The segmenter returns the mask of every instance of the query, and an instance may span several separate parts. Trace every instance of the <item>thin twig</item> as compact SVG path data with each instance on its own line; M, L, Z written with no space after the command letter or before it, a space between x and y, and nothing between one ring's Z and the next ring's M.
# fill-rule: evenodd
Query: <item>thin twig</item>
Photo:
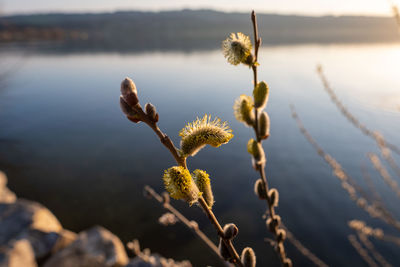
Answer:
M346 190L351 200L353 200L359 207L363 209L372 217L376 217L393 226L398 230L400 230L400 222L390 215L390 212L382 212L383 207L376 208L376 205L370 203L371 201L367 194L355 181L350 175L346 173L340 164L331 156L324 151L305 128L295 110L294 106L291 104L292 117L296 120L298 127L307 140L314 148L317 152L329 165L333 169L333 173L341 182L342 188ZM362 197L358 196L362 194Z
M376 249L372 242L369 240L367 235L362 233L358 232L358 237L359 239L366 248L370 251L372 255L381 266L388 267L392 267L392 266Z
M378 266L373 259L369 256L368 251L364 249L360 243L358 241L356 236L354 235L349 235L348 238L351 244L355 249L364 261L371 267L378 267Z
M298 251L299 251L313 263L317 266L322 267L328 267L328 265L320 259L302 244L288 229L286 226L284 226L288 240L296 247Z
M197 224L198 223L193 223L193 221L189 221L186 217L173 207L170 203L165 201L165 200L162 196L155 192L155 190L149 186L145 186L145 189L144 187L145 192L149 194L149 195L160 203L161 203L164 208L174 214L176 218L180 221L195 234L213 251L224 264L226 264L225 260L221 258L221 256L217 247L199 228Z
M317 68L317 72L323 84L325 90L328 94L330 97L332 101L340 111L353 125L359 129L366 135L372 138L378 143L379 141L376 132L368 128L363 124L359 122L354 115L350 113L348 109L346 107L337 96L336 94L330 85L323 71L322 65L318 65ZM393 144L388 142L387 141L384 145L389 148L394 152L399 155L400 155L400 148Z
M383 179L386 184L391 188L393 192L395 192L398 197L400 198L400 189L398 184L391 176L386 169L382 164L377 155L373 153L368 153L367 155L374 167L379 173L380 175Z

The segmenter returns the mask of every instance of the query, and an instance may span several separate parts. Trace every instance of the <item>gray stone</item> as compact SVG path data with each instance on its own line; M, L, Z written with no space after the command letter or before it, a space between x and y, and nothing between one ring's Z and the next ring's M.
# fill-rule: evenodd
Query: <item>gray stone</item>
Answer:
M0 267L37 267L37 264L35 260L34 252L30 243L26 240L16 240L4 246L1 246L0 261Z
M124 266L127 267L192 267L191 263L189 261L185 261L179 262L172 259L167 259L157 254L153 254L149 255L142 255L131 260L128 265Z
M40 259L45 257L50 253L57 242L59 235L58 233L62 231L62 226L53 214L46 208L38 203L20 199L13 203L0 203L0 246L5 246L15 240L25 240L29 242L33 248L36 259ZM7 252L6 250L0 252L0 255Z
M16 201L16 195L6 186L7 184L7 179L6 175L2 172L0 170L0 203L12 203Z
M111 267L124 266L129 262L123 244L117 237L107 230L100 226L96 226L79 234L77 239L71 244L54 255L44 264L44 267Z

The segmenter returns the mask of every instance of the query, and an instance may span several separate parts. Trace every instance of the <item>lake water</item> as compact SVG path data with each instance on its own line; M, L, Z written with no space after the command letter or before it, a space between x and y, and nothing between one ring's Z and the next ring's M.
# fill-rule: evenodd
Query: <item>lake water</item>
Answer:
M216 258L190 231L180 224L167 227L159 225L157 219L165 212L158 203L142 196L143 185L151 185L160 193L163 189L162 178L163 170L175 164L173 159L146 124L131 124L122 114L119 107L119 84L127 75L135 80L141 103L152 102L161 115L159 125L177 145L179 141L178 131L186 124L207 112L229 122L235 135L231 142L218 148L207 147L188 161L189 169L201 168L210 173L216 202L213 210L222 223L235 222L240 232L234 243L240 250L248 245L255 249L259 266L279 266L276 255L263 238L270 236L261 217L266 203L257 199L253 192L253 184L258 177L251 166L250 157L246 151L246 143L253 133L235 120L232 111L233 102L241 93L251 94L252 72L245 66L234 67L228 64L219 50L194 52L86 53L23 52L17 49L4 48L0 49L1 67L16 69L0 92L0 168L8 174L10 188L21 197L41 202L54 212L65 228L80 231L96 224L102 225L114 232L125 242L137 237L144 246L167 257L191 260L195 266L218 265ZM349 173L362 185L361 165L365 164L389 207L396 216L400 216L400 202L369 164L365 154L378 151L374 141L365 136L341 115L324 91L315 71L316 63L322 63L327 76L338 95L361 122L383 133L388 140L400 146L400 44L376 44L372 45L311 45L264 47L260 50L259 77L270 85L270 96L267 110L271 118L271 136L264 144L268 160L266 172L271 186L279 189L280 201L278 212L297 238L325 262L334 266L361 266L365 264L347 240L352 232L347 225L348 220L360 219L389 233L397 234L392 228L369 216L352 202L329 167L315 152L299 131L290 114L289 104L293 103L308 130L326 151L336 158ZM191 219L197 220L201 228L216 242L216 233L200 209L174 200L174 205ZM380 241L374 242L379 251L394 265L400 265L399 247ZM288 243L288 254L298 266L310 266L310 262Z

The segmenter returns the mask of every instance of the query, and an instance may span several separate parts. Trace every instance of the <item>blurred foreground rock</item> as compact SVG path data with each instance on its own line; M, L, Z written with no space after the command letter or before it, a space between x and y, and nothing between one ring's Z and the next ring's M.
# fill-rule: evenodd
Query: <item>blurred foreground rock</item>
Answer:
M8 189L6 185L7 183L7 179L4 173L0 171L0 203L12 203L16 201L16 196L13 192Z
M159 255L155 254L154 254L149 255L149 256L141 258L142 257L137 257L130 262L126 267L192 267L191 263L188 261L177 262L172 259L168 259L164 258Z
M176 262L171 259L166 259L158 255L149 253L140 255L133 259L129 259L123 244L119 238L101 226L96 226L78 234L64 229L59 221L49 210L39 203L17 198L15 194L7 188L7 178L4 173L0 172L0 267L35 267L39 266L48 267L168 267L190 267L191 265L189 261Z
M100 226L96 226L79 234L77 239L71 244L57 253L44 264L44 267L64 267L87 266L107 266L114 267L125 266L129 261L122 243L117 237L107 230Z

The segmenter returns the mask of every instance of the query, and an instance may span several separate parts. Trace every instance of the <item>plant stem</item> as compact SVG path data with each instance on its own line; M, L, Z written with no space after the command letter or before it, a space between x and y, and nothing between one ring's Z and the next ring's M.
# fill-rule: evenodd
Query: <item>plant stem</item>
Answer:
M160 203L161 203L164 208L173 214L180 221L187 227L203 241L218 257L225 264L226 264L225 260L220 256L219 251L216 245L196 226L177 210L169 203L164 201L164 198L157 193L156 193L154 189L149 186L145 186L144 190L152 197Z
M261 44L261 39L258 34L258 30L256 14L252 10L251 17L254 33L254 44L255 42L254 51L254 62L252 66L254 82L254 90L258 83L257 77L258 55L258 51ZM265 191L266 199L268 208L268 212L271 218L275 218L276 213L275 210L274 205L268 194L269 190L268 182L266 177L265 170L265 163L261 164L257 164L257 169L261 177L262 184ZM279 225L275 225L274 229L270 229L270 230L274 236L275 240L277 244L281 244L282 249L278 253L282 265L284 265L287 260L287 257L285 252L285 248L283 244L283 240L280 240L277 234L278 228L279 230ZM259 144L262 144L262 140L259 133L258 126L258 108L254 107L255 121L253 129L255 133L256 139Z
M133 108L137 113L140 117L140 120L147 124L157 135L159 137L160 141L171 153L176 161L178 165L188 169L187 167L186 158L179 155L178 151L174 145L171 139L164 133L160 129L154 121L150 120L146 113L144 113L143 109L138 102ZM202 196L199 196L199 202L200 206L206 214L210 221L214 226L228 249L235 265L242 267L244 267L240 260L240 257L233 245L232 242L224 237L223 230L220 224L211 209L210 209Z
M244 267L240 260L240 257L234 247L231 241L231 240L225 238L223 230L217 219L212 211L208 206L206 202L202 196L200 196L199 199L199 203L202 208L206 214L210 221L214 226L217 231L218 234L221 238L225 244L234 260L234 263L238 266Z

